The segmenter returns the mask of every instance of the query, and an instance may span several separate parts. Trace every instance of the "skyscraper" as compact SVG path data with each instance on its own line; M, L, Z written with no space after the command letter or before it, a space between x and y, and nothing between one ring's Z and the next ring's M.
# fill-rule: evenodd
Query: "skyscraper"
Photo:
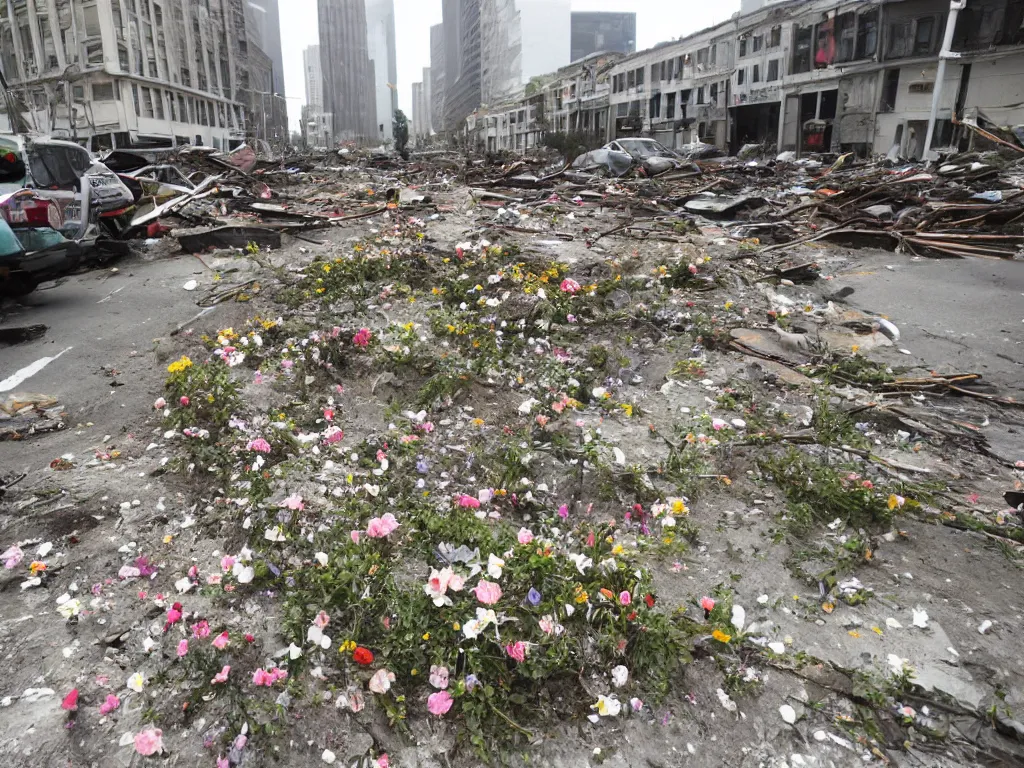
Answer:
M444 131L443 119L446 88L445 41L443 23L430 27L431 61L431 97L430 101L431 123L434 132Z
M248 0L247 20L250 24L250 39L271 59L273 92L281 96L285 96L285 89L278 0Z
M481 67L480 0L444 0L442 8L445 39L446 93L444 123L446 131L458 132L464 125L465 120L481 103Z
M483 52L481 66L481 99L483 104L495 104L511 96L533 77L553 72L570 62L570 0L480 0L480 45Z
M397 75L394 4L392 0L364 0L366 17L368 53L373 66L373 84L376 131L373 136L382 139L392 139L392 117L398 106L396 85Z
M322 70L320 58L320 48L317 44L306 48L303 52L303 60L306 104L310 107L321 111L323 105L323 85Z
M636 14L632 12L572 12L571 17L571 60L576 61L595 52L608 52L631 53L636 52Z
M332 113L334 138L347 141L379 137L374 88L373 67L369 54L366 15L364 0L318 0L318 19L321 66L323 74L323 95L325 111Z

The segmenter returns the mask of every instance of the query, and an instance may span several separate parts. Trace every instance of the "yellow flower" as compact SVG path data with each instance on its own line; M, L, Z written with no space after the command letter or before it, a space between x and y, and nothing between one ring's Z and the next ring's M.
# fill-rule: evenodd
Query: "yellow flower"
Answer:
M712 637L716 640L723 643L728 643L731 639L731 635L725 633L717 629L712 632Z
M729 310L734 306L734 302L731 300L727 300L724 305L724 309L728 311Z
M888 499L887 505L889 510L893 510L897 508L902 507L905 502L904 498L895 494L891 494Z
M214 395L211 394L207 396L207 401L212 404L215 400Z
M193 364L189 357L183 355L183 356L169 365L167 370L172 374L182 372L193 365Z
M414 668L410 671L411 676L416 676L418 673L418 669Z
M459 622L458 623L457 621L453 623L453 630L457 632L461 630L461 626Z
M578 584L575 589L575 601L581 604L587 601L589 597L588 593Z
M427 632L422 635L422 640L427 641L431 640L430 639L430 634L431 633Z
M674 515L687 515L690 511L681 498L676 498L671 501L671 510Z
M331 271L331 267L329 264L325 264L324 263L323 268L324 273L328 273Z
M347 640L343 642L339 648L339 653L349 653L355 650L357 644L352 640Z
M167 534L163 539L163 543L166 544L171 544L173 540L173 535L169 534Z
M632 417L634 409L633 405L629 404L620 404L619 406L625 413L627 417Z
M612 555L622 555L624 552L624 547L620 544L615 544L611 551Z

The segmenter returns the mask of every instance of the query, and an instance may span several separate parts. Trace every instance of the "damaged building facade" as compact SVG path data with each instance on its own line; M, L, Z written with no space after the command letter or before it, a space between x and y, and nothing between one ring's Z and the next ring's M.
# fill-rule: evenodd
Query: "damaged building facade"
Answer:
M895 152L903 157L922 158L949 4L942 0L773 2L684 38L621 58L594 78L588 107L563 118L561 109L548 109L546 124L537 130L583 133L607 141L626 136L652 136L671 148L700 140L734 152L749 142L796 153L853 151L861 155ZM938 103L934 146L965 145L973 135L956 122L1009 127L1024 123L1024 0L967 0L958 14ZM487 134L479 128L491 113L474 115L470 123L478 144L488 146ZM582 80L574 94L571 81L560 86L561 103L583 96ZM500 113L518 112L529 101L524 93L516 103L501 104ZM554 72L552 82L565 80Z
M228 150L248 139L288 136L284 100L273 91L273 64L268 56L248 39L246 0L216 0L207 4L185 0L0 0L0 69L10 89L9 114L0 114L0 129L33 131L73 139L95 151L118 147L199 144Z

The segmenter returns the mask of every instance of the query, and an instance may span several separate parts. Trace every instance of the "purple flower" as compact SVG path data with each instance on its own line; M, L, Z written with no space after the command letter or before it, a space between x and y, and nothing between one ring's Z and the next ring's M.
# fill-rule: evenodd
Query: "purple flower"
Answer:
M468 674L465 678L465 684L467 692L471 692L480 684L478 678L473 674Z
M535 589L536 588L531 587L528 593L527 598L528 602L534 607L538 606L541 601L542 597L540 592Z
M420 457L416 464L416 469L418 473L422 474L426 474L429 470L429 465L426 459Z

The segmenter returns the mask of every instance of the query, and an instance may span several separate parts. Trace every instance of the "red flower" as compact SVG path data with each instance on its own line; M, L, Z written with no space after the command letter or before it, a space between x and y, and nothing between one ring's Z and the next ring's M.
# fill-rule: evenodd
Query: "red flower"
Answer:
M655 600L654 595L649 593L643 598L648 608L653 608L655 604Z
M374 654L368 649L358 645L353 652L353 659L358 664L366 666L372 664L374 661Z
M72 712L77 710L77 705L79 693L77 688L71 690L62 701L61 708L67 711L71 711Z
M254 635L250 633L246 633L245 635L245 639L247 643L252 643L256 640L255 639Z

